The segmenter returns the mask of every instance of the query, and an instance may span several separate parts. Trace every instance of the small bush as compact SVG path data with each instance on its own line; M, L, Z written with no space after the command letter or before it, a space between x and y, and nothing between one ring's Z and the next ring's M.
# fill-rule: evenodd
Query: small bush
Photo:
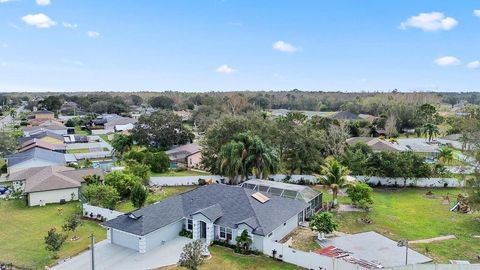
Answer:
M179 236L186 237L191 239L193 238L193 234L192 232L185 229L184 228L181 232L180 230Z

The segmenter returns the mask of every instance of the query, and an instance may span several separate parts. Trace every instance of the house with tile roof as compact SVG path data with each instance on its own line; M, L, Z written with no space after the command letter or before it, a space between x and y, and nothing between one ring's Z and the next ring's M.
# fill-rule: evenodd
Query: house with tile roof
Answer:
M43 167L35 167L9 173L4 183L10 183L14 190L23 192L26 195L29 206L43 205L51 203L58 203L64 201L78 200L81 187L86 183L84 177L91 175L97 175L103 178L103 171L100 169L86 168L88 169L78 169L62 166L47 166Z
M384 151L391 152L399 152L406 151L410 150L407 147L403 146L396 142L390 142L380 138L374 137L353 137L346 140L347 144L352 145L354 145L359 142L364 143L371 147L373 152L380 152Z
M145 253L177 237L182 228L192 232L193 240L202 239L207 245L215 240L221 240L233 245L236 237L246 230L253 240L251 248L262 252L265 241L278 241L297 228L305 219L305 215L310 204L303 201L261 192L238 186L232 186L220 184L214 184L199 187L195 189L153 204L110 220L102 224L107 228L107 238L110 243L133 249L141 253Z

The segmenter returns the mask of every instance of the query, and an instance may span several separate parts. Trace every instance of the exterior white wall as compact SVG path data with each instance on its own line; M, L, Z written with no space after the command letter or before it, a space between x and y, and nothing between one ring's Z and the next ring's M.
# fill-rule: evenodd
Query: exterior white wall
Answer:
M134 128L134 124L130 123L131 124L119 125L115 125L114 129L118 132L119 131L123 131L130 130Z
M74 195L74 200L78 200L78 192L79 188L68 188L70 189L65 189L46 191L37 192L33 192L28 194L28 198L29 206L33 206L40 205L41 201L46 204L51 203L59 203L62 198L66 201L71 201L72 199L72 192Z
M298 214L295 215L285 222L285 225L282 224L273 231L271 236L265 236L265 241L279 241L285 237L287 235L297 228L298 224Z
M146 242L146 249L147 253L150 250L154 249L154 248L164 244L166 242L178 237L179 234L183 227L183 219L166 226L159 229L145 236Z
M84 203L83 206L83 215L86 217L90 217L90 213L92 213L95 218L98 214L104 217L108 220L113 219L123 214L125 214L124 213L117 211L104 208L96 206L93 206L86 203Z
M111 238L110 238L112 243L117 245L129 248L134 250L139 251L139 247L140 237L136 235L121 231L115 229L111 229L106 233L111 232Z
M410 178L412 179L407 179L406 183L407 187L411 185L417 187L444 187L445 183L449 187L459 187L463 186L463 182L453 178ZM393 186L396 182L399 187L403 186L404 182L404 178L393 178L370 176L355 176L359 181L366 182L375 185L380 182L382 185L386 185Z

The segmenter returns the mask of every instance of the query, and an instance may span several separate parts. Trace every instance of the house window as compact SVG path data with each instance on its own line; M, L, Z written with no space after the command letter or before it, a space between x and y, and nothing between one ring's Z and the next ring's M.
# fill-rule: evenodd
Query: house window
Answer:
M187 219L187 229L188 231L192 231L193 229L193 220L191 219Z
M219 238L224 240L228 240L228 241L232 240L232 229L224 227L219 227Z

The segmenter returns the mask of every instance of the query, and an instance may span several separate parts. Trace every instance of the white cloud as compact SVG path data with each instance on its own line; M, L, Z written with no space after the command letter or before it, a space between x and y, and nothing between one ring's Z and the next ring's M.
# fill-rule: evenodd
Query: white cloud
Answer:
M477 61L473 61L467 64L467 67L470 69L480 69L480 62L478 59Z
M5 3L19 1L17 0L0 0L0 4Z
M235 72L236 72L236 70L232 68L225 64L220 66L216 69L216 72L224 74L231 74Z
M100 35L100 33L95 31L87 31L87 36L91 38L98 38Z
M406 21L401 23L399 28L403 30L410 28L418 28L423 30L427 32L442 31L442 30L447 31L452 29L458 25L458 21L451 17L446 17L443 13L439 12L433 12L429 13L420 13L419 15L410 17Z
M31 14L24 16L21 18L26 24L37 27L38 28L49 28L56 25L57 23L51 19L51 18L46 15L42 13L37 13L39 14Z
M73 29L78 27L78 25L73 23L66 22L62 22L62 25L66 28L71 28Z
M51 1L49 0L36 0L37 5L44 6L50 5L51 3Z
M453 56L445 56L443 57L437 58L435 61L436 64L443 67L452 66L456 66L461 64L461 61L457 58Z
M480 9L476 10L474 10L474 13L473 11L474 16L480 17Z
M292 53L297 51L298 49L291 44L287 43L283 41L277 41L272 45L273 49L277 50L278 51Z

